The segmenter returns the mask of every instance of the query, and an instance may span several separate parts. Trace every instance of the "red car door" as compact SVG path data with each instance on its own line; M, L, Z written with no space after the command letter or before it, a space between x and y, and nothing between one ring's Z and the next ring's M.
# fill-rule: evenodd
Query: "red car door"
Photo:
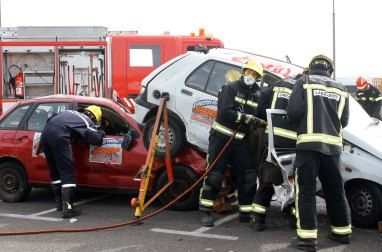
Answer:
M131 148L127 151L121 148L122 141L125 133L127 133L128 125L126 121L112 109L105 106L101 106L102 112L102 127L106 134L102 147L82 146L80 151L74 154L83 156L85 166L84 173L78 175L78 183L96 186L101 186L125 188L138 187L140 182L134 181L134 177L143 163L145 158L146 152L143 146L140 148L136 148L137 143L133 140ZM92 104L79 104L79 112L83 108Z
M45 126L48 118L50 118L54 113L58 113L68 109L69 104L65 102L51 102L45 103L36 104L30 113L26 117L22 125L16 133L15 142L15 146L20 153L23 153L23 162L28 174L29 182L50 182L49 171L46 161L43 155L36 155L35 153L37 145L41 135L41 133Z
M10 156L18 159L23 155L15 148L15 138L18 127L19 128L24 117L31 106L30 104L24 104L16 107L0 122L0 155L9 157Z

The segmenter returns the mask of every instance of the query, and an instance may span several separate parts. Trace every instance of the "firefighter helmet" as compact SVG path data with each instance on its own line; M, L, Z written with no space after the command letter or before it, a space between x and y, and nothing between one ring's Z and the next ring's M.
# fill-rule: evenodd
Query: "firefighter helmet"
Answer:
M85 108L85 113L86 114L92 119L94 123L100 124L102 116L102 112L100 107L99 106L91 105ZM86 112L90 112L92 114L90 115L87 113Z
M228 82L233 82L237 80L239 80L241 75L239 71L232 69L228 71L227 72L225 76L225 80Z
M303 70L302 74L308 74L310 70L309 67L305 67Z
M314 57L313 58L310 62L309 64L309 68L312 69L312 67L317 66L319 65L324 67L328 70L330 75L331 75L334 70L334 65L332 60L324 55L321 54Z
M256 72L259 76L260 79L263 75L263 68L261 64L260 64L254 60L249 60L251 61L246 62L242 68L242 72L244 73L246 69L250 69Z
M360 76L361 77L358 77L356 81L356 85L357 89L364 89L367 85L368 84L366 79L364 77Z

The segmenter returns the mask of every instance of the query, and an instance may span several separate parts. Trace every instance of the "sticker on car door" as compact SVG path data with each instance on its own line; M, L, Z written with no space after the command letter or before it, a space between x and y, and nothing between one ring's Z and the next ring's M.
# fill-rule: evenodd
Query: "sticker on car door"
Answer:
M94 146L90 146L89 155L89 162L96 163L101 163L116 164L120 165L122 162L122 149L121 147L122 143L122 139L105 138L104 137L102 146L98 147Z
M194 103L192 107L192 109L191 120L194 121L211 126L217 114L217 101L215 100L205 99L203 100L199 100Z

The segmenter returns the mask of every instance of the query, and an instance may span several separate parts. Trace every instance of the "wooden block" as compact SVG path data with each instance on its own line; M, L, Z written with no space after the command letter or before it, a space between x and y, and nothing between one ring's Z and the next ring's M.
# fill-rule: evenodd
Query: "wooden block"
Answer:
M382 233L382 221L379 221L378 226L379 232Z

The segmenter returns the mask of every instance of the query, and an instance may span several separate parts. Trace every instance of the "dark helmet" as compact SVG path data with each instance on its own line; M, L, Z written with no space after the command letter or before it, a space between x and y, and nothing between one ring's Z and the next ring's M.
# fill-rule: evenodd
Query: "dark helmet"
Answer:
M325 70L329 72L329 76L333 73L334 69L334 65L332 60L324 55L318 55L314 57L312 57L314 58L310 61L309 66L310 69L317 68L321 68L319 69Z

